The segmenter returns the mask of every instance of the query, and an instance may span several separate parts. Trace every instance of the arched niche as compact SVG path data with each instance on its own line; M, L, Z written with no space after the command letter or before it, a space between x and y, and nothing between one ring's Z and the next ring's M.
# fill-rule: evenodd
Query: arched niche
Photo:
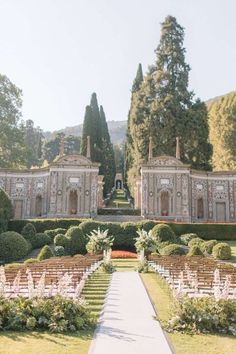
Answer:
M42 208L43 204L42 201L42 197L41 195L37 195L36 197L35 204L35 214L37 217L41 217L42 215Z
M69 211L68 211L70 215L76 215L78 210L77 211L78 207L78 195L77 190L70 190L69 193Z

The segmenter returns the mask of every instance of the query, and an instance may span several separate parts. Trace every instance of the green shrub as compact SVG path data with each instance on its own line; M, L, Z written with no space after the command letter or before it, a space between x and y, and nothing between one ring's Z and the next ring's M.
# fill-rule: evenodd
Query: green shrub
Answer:
M173 243L173 244L166 246L160 250L161 254L161 255L166 256L172 256L177 255L181 256L185 254L185 250L179 245Z
M8 227L8 223L11 218L13 217L13 207L10 199L3 189L0 188L0 233L6 231Z
M55 256L60 257L65 256L66 252L65 254L65 248L62 246L56 246L54 250Z
M188 253L187 252L187 256L204 256L204 254L199 246L195 244L196 245L191 246Z
M34 238L36 234L36 230L33 224L31 223L27 223L23 228L21 232L21 235L27 240L32 243L32 239Z
M160 253L161 249L163 249L165 247L170 245L174 243L170 241L166 241L164 242L157 242L157 249Z
M32 246L33 249L40 248L45 245L49 245L51 243L51 239L47 234L43 233L36 233L34 237L32 238L30 242L31 242Z
M51 238L52 242L53 242L56 235L61 234L65 235L67 231L67 229L59 228L51 230L46 230L44 233Z
M163 242L167 241L174 242L176 237L173 231L169 225L165 224L157 224L152 230L153 237L158 241L156 242Z
M183 245L188 246L188 244L192 239L197 238L198 238L198 235L194 233L187 233L189 234L184 234L180 236L180 240Z
M218 243L216 240L208 240L210 241L205 241L205 242L201 244L201 248L204 253L204 251L207 252L208 254L212 254L213 247Z
M236 300L221 300L217 301L212 297L193 297L185 296L174 303L172 317L169 321L167 327L169 331L177 331L195 334L202 333L215 333L236 335L235 325L236 311ZM223 353L223 350L219 351Z
M24 265L27 266L31 264L34 264L39 262L40 261L36 258L31 258L27 259L25 262L24 260Z
M0 235L0 260L7 262L11 262L17 260L18 260L26 256L29 250L29 246L27 242L22 235L12 231L8 231L1 234Z
M76 226L72 226L67 232L66 235L65 235L68 240L68 242L66 245L66 252L70 254L70 255L81 254L85 254L86 252L86 246L88 239L88 238L83 232L81 228Z
M47 259L48 259L54 256L54 255L51 249L48 245L45 245L41 250L37 258L38 258L39 262L40 261Z
M63 234L57 234L54 239L54 245L57 246L61 246L65 248L66 248L69 241L67 237Z
M200 245L205 241L198 237L195 238L193 238L193 239L189 241L188 246L191 247L195 245L199 246L200 248Z
M94 321L86 305L82 304L78 301L59 296L49 298L38 298L30 299L18 297L12 299L6 298L0 298L1 318L1 330L19 331L30 330L43 330L49 332L56 332L60 333L65 332L73 332L84 329L92 328L94 325Z
M180 245L176 244L172 244L168 245L161 249L161 255L167 255L165 256L176 255L183 255L185 254L185 250Z
M15 263L10 263L6 265L5 266L6 271L7 270L21 267L23 265L21 263L13 262Z
M219 259L223 260L227 260L231 258L231 247L226 243L217 243L213 248L212 253L213 257Z

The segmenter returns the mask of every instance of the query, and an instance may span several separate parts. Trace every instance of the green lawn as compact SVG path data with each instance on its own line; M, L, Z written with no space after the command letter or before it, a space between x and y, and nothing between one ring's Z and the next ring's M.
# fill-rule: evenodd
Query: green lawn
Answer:
M108 205L108 207L113 208L130 208L130 207L129 203L125 197L124 191L122 190L116 190L113 196Z
M230 262L236 263L236 241L227 241L227 242L231 247L232 255L232 259L231 257ZM222 240L222 242L226 242L224 241Z
M236 338L232 337L233 336L204 334L196 335L191 335L180 333L169 333L168 336L177 354L231 354L236 353ZM162 324L165 324L168 319L170 318L172 309L172 302L171 297L168 286L163 279L162 279L154 273L147 273L141 275L146 287L153 302L157 310L158 317Z
M112 262L113 266L115 267L116 271L135 271L135 270L137 267L138 263L137 259L113 259Z
M93 335L93 330L86 330L70 334L52 334L40 332L5 332L0 334L0 354L76 354L87 354ZM97 271L86 284L82 294L88 303L91 310L95 317L98 317L104 303L106 293L110 280L111 275L98 271Z

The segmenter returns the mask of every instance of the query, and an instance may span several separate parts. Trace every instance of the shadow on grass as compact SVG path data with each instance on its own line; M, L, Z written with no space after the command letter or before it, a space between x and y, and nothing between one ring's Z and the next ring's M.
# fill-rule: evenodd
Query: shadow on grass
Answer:
M66 343L58 342L59 339L67 340L68 341L72 338L76 338L84 340L91 340L93 336L94 329L89 329L91 330L83 330L72 333L52 333L44 331L40 332L22 331L23 332L15 331L6 331L2 333L0 333L0 341L5 338L18 342L25 342L30 339L41 339L45 341L51 342L62 346L66 346Z

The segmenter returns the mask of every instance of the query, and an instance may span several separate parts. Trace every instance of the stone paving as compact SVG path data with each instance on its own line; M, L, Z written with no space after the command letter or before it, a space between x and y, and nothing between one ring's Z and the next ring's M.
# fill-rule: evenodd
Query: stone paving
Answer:
M169 354L173 353L164 334L158 321L154 319L155 312L151 303L148 295L140 277L137 272L115 272L113 274L107 297L102 314L88 354Z

